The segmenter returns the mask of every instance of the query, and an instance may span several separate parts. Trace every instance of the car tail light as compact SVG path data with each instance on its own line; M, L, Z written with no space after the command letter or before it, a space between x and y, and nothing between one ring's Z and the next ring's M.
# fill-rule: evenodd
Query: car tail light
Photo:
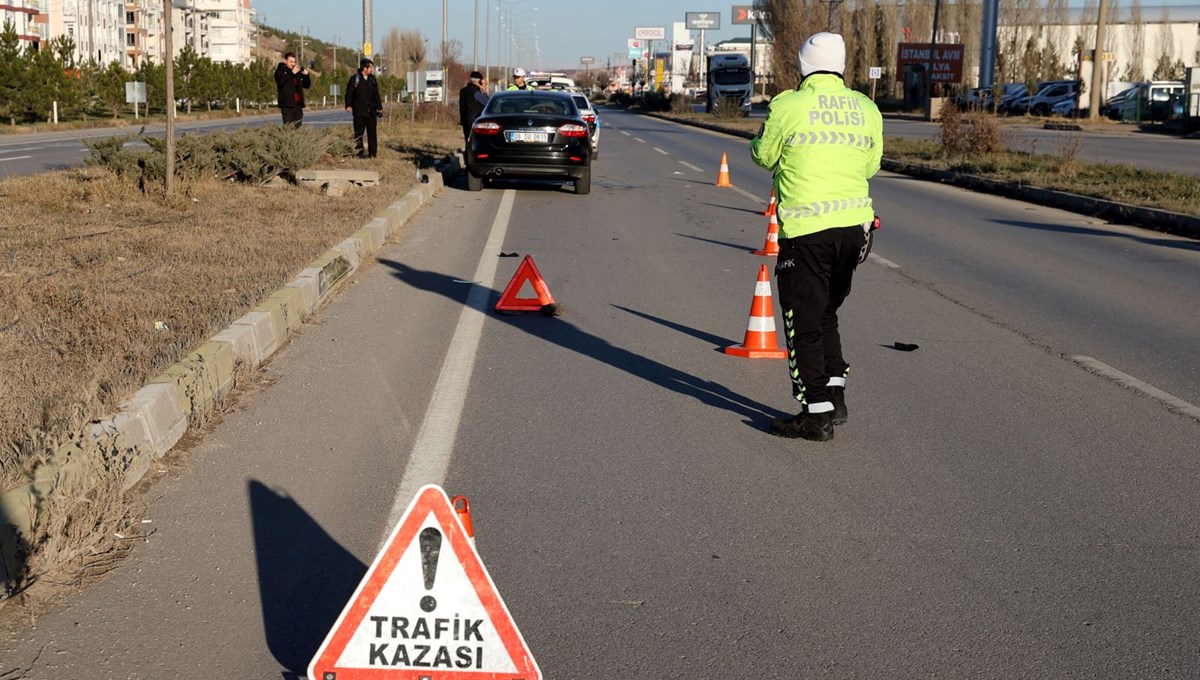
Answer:
M486 135L492 135L499 134L502 128L498 123L491 121L478 122L472 127L472 131L477 134Z
M588 131L586 127L582 125L572 124L563 124L558 130L559 134L566 137L588 137Z
M595 122L596 118L595 114L584 114L583 117L584 121L590 124Z
M570 155L569 160L573 162L581 162L584 160L580 157L576 156L571 156Z
M484 159L488 158L490 154L484 153L480 153L476 155L477 160L478 159Z

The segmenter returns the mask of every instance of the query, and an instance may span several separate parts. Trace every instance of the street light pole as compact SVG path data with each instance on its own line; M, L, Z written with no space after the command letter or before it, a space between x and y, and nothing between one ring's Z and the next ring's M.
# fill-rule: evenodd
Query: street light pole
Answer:
M164 60L165 70L166 119L165 174L165 192L169 197L172 193L174 182L175 140L175 127L174 70L172 29L172 8L173 0L164 0L165 48L166 55Z
M305 40L308 30L307 26L301 26L300 53L300 61L302 68L305 63L305 54L304 49L306 40Z
M1104 82L1103 76L1104 60L1103 52L1106 28L1107 0L1100 0L1099 5L1095 48L1093 53L1092 64L1092 76L1091 91L1089 99L1089 121L1098 121L1100 111L1099 110L1102 103L1101 92Z

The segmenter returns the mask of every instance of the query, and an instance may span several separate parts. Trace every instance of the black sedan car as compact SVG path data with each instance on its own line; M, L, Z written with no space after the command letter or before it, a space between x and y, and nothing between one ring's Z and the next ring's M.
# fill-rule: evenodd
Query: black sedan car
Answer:
M545 179L563 178L574 183L575 193L581 195L590 193L590 166L592 150L589 128L569 93L529 90L494 93L481 115L474 123L467 145L466 157L468 188L472 191L481 191L485 179L518 178Z

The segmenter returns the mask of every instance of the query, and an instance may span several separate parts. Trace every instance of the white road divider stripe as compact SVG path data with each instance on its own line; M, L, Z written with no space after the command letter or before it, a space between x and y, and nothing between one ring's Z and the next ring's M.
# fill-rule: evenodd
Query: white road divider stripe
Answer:
M443 484L449 466L482 331L499 260L497 256L501 249L511 216L516 190L509 189L504 192L479 263L471 280L481 283L472 284L454 332L423 420L420 426L376 552L381 550L389 535L420 488L427 484Z
M627 132L623 130L620 130L621 134L622 134L626 136L632 136L631 133Z
M703 172L703 169L693 164L689 163L685 161L680 161L680 164L687 168L696 172Z
M637 137L634 137L634 140L640 143L646 143L645 140Z
M25 156L20 156L0 159L0 162L4 162L20 160L32 158L32 156L27 155Z
M894 262L873 253L868 255L868 260L872 261L881 266L892 269L899 270L902 268Z
M1122 386L1133 390L1162 403L1171 411L1200 421L1200 408L1138 379L1122 372L1092 357L1083 355L1074 355L1069 357L1073 362L1088 371L1110 380Z
M736 192L755 203L765 203L765 201L758 197L735 185L730 187Z
M654 147L654 150L659 153L665 155L670 155L668 152L658 147Z

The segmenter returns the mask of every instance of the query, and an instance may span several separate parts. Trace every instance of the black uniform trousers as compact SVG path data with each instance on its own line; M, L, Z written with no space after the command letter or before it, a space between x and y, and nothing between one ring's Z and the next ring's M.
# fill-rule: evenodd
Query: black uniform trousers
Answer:
M282 121L284 125L291 124L298 128L302 123L304 108L297 106L295 107L281 107Z
M357 115L353 117L353 125L356 151L361 157L364 152L364 134L366 138L366 155L372 158L376 158L378 149L377 136L377 117L373 114L365 117Z
M795 398L805 404L822 404L830 401L829 377L845 377L849 367L842 354L837 311L849 294L860 251L867 238L861 225L828 229L799 237L779 239L780 252L777 257L776 271L788 356L789 373Z

